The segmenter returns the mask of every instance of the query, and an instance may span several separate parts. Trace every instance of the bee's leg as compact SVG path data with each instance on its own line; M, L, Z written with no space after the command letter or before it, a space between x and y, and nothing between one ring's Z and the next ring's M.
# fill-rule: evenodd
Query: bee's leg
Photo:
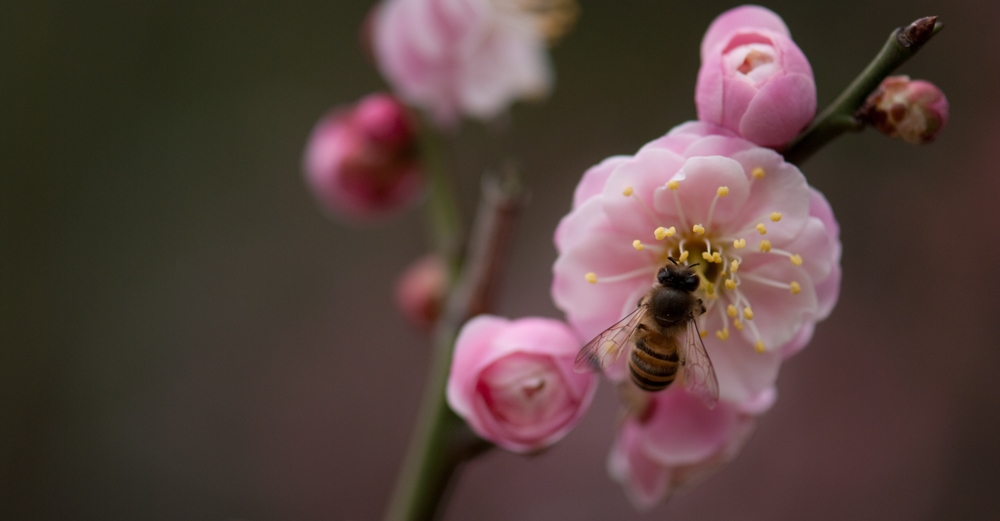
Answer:
M697 300L698 307L700 310L699 315L705 314L706 310L706 309L701 299Z

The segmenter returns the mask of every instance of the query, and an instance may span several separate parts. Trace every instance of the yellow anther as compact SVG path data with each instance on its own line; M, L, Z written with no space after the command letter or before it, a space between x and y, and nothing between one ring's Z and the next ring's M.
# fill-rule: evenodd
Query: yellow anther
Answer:
M698 224L696 224L692 227L692 231L698 235L702 235L705 233L705 229L702 225Z
M623 189L622 194L627 197L633 195L634 191L633 187L629 186L628 186Z
M672 180L668 182L666 186L671 190L678 190L679 186L679 182L676 180Z
M746 240L742 238L738 239L734 239L733 244L734 248L739 249L740 249L746 246Z
M758 223L755 228L758 232L762 235L766 234L767 232L766 226L762 223Z
M773 222L778 222L780 221L782 217L782 213L778 212L772 212L770 215L770 220Z
M755 350L759 353L764 353L766 350L765 346L762 340L758 340L755 344L754 346Z
M713 258L713 256L712 254L707 252L703 252L701 257L707 261L712 262Z
M728 195L729 193L729 188L726 186L720 186L717 190L717 194L719 197L723 197Z
M699 334L701 338L704 338L708 336L708 331L700 331Z
M736 282L732 279L726 279L725 284L726 289L731 291L736 289L738 287L737 286Z
M793 282L790 282L790 290L792 294L799 294L801 291L801 287L799 283L795 281L791 281Z
M759 250L762 252L769 252L771 249L771 244L769 240L762 240L759 246Z
M706 293L710 296L714 295L715 291L715 286L714 284L710 282L706 282L705 285Z
M730 272L734 273L738 271L740 265L738 261L734 259L735 260L731 261L730 268Z
M789 256L789 258L792 263L796 266L801 266L803 262L802 256L798 254L794 254Z
M722 263L722 259L720 253L717 251L712 253L712 262L718 263Z
M736 318L733 322L734 327L738 330L743 330L743 324L741 320L737 319Z
M592 272L588 272L585 276L586 281L592 284L594 284L598 281L596 273Z
M727 313L730 318L736 318L738 315L738 310L735 305L731 304L730 303L727 307Z
M754 316L752 309L749 307L745 307L743 310L743 315L746 320L752 320Z
M634 247L637 251L641 251L644 249L644 245L642 243L639 239L637 239L632 242L633 249Z
M751 172L754 179L760 179L764 177L766 173L764 169L761 167L756 167Z
M666 228L658 227L654 232L654 237L658 240L662 240L667 237L671 237L675 235L676 231L675 227Z
M678 259L679 262L686 262L689 256L689 251L684 250L686 251L682 251L680 256Z
M728 339L729 337L729 333L728 329L721 329L723 330L718 330L716 331L716 335L719 339L720 340L724 341Z

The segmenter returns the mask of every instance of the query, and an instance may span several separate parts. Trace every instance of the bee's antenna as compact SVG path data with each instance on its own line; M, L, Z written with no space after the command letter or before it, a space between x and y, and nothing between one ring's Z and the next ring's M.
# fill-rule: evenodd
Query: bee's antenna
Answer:
M669 259L668 260L672 262L673 264L678 265L678 263L676 259L671 256L667 258Z
M688 263L687 268L692 268L699 265L701 263L695 263L693 264L689 264Z

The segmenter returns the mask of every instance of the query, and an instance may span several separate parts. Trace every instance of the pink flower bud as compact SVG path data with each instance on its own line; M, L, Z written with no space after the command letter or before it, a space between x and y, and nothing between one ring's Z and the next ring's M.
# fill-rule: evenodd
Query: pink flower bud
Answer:
M696 102L699 119L722 126L759 145L779 148L789 141L812 120L816 109L816 91L812 70L806 57L791 39L789 31L779 16L763 7L748 5L735 8L720 15L710 26L701 44L702 63L696 87Z
M408 103L428 111L439 125L453 125L462 115L489 120L501 112L516 99L541 97L549 91L552 81L545 40L535 17L515 4L488 0L385 0L377 6L372 26L373 47L380 70L398 95Z
M469 321L462 329L457 340L447 387L447 399L453 410L466 421L478 435L508 450L524 453L538 450L553 444L566 435L588 409L598 380L594 374L579 374L573 371L573 361L581 345L572 331L560 321L543 318L525 318L511 321L497 316L481 315Z
M885 79L878 88L868 99L862 111L865 118L877 129L888 136L898 138L913 144L921 144L933 141L946 125L949 113L949 104L943 92L932 83L921 80L912 81L908 76L893 76Z
M409 322L422 329L429 329L436 321L441 311L448 285L447 269L444 262L439 256L431 254L424 257L411 264L404 272L397 283L396 292L396 299L397 305Z
M336 109L320 120L313 130L305 151L303 165L308 181L316 196L329 210L351 218L367 219L380 217L406 206L420 195L423 184L419 166L414 124L403 106L391 96L383 94L371 94L352 107Z

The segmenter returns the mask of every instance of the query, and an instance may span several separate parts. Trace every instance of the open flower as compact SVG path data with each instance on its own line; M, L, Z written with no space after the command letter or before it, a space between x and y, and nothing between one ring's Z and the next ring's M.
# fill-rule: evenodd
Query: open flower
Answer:
M697 82L696 101L699 119L720 125L759 145L777 147L787 143L812 120L816 109L816 91L812 70L806 57L791 39L788 29L778 15L762 7L748 5L732 9L722 14L711 24L701 44L702 63Z
M376 7L372 28L373 47L380 70L404 101L428 111L439 125L453 125L462 115L489 120L508 107L515 99L540 97L548 94L552 80L545 38L538 17L532 14L530 3L507 0L385 0Z
M414 126L406 109L395 98L386 94L377 93L365 97L352 107L335 109L321 119L314 128L307 144L303 160L303 167L308 181L317 199L333 212L350 218L369 219L382 217L408 205L420 196L423 186Z
M697 319L719 381L721 399L737 403L750 399L774 385L781 359L802 348L811 336L813 324L829 315L839 293L839 232L828 204L820 193L809 187L800 171L775 151L757 146L709 123L697 122L680 125L665 136L646 145L633 157L613 157L585 173L574 197L574 207L556 229L555 240L559 255L554 265L553 298L581 339L589 340L624 316L655 281L655 273L672 257L693 264L701 279L696 295L703 300L708 311Z
M571 430L586 411L596 389L596 375L574 373L573 361L581 345L572 331L560 321L542 318L525 318L512 321L497 316L481 315L466 323L456 341L454 356L447 386L447 400L452 409L465 420L478 435L514 452L533 452L555 443Z
M649 412L641 418L632 415L624 421L610 453L608 464L609 474L623 486L636 508L645 509L666 498L677 489L695 484L735 457L755 428L755 417L770 408L776 398L773 388L766 390L753 399L738 405L725 403L711 410L707 409L699 399L676 388L653 394Z

